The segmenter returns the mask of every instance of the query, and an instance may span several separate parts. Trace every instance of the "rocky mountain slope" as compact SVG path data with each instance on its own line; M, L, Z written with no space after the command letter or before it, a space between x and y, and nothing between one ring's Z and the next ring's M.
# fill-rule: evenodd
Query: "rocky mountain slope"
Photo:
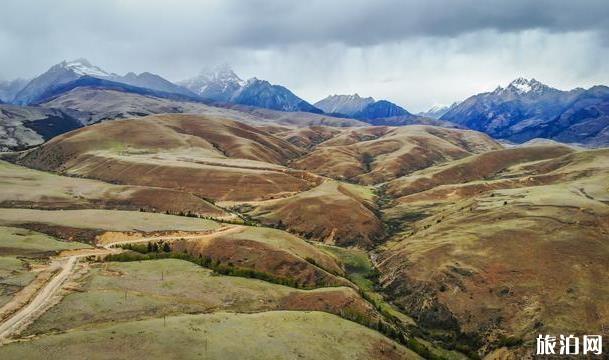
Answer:
M579 143L590 146L606 145L607 132L609 131L609 119L607 115L607 104L609 97L609 88L602 86L593 87L587 90L580 88L568 91L562 91L548 86L534 79L529 80L520 78L510 83L506 88L499 87L493 91L472 96L447 112L440 118L477 130L482 131L496 138L517 142L524 142L534 138L547 138L569 143Z
M5 151L22 149L41 144L55 136L83 126L81 122L74 113L53 109L34 107L26 107L4 104L0 104L0 152Z
M362 98L357 94L352 95L331 95L315 103L315 105L327 113L339 116L351 117L365 122L372 125L383 126L402 126L407 125L422 124L451 127L459 126L447 121L442 121L435 118L417 115L413 115L403 108L395 104L385 100L375 101L372 97Z
M138 75L132 73L122 76L108 72L92 64L87 59L78 59L71 61L64 61L53 66L44 73L31 80L18 92L14 96L11 102L21 105L35 104L74 88L78 82L96 82L97 86L108 86L121 87L125 91L132 91L138 93L153 93L158 96L163 97L170 94L183 96L187 98L198 99L195 94L156 75L149 73L142 73ZM128 85L123 86L118 84Z
M297 111L317 113L324 112L298 97L285 87L278 85L273 85L267 81L254 78L244 81L236 75L232 69L225 65L203 72L198 76L179 83L203 98L217 102L244 105L290 112Z
M196 101L189 101L178 94L164 93L164 98L158 97L159 91L151 90L94 78L82 77L75 81L62 85L61 90L46 101L35 106L0 105L0 126L3 130L0 139L0 151L16 150L39 144L52 137L82 126L93 124L101 121L145 116L154 114L173 113L204 114L219 116L250 124L288 125L299 126L322 125L343 127L348 126L364 126L368 124L356 120L306 112L285 112L240 105L228 105L224 107L212 106Z
M357 94L352 95L331 95L315 103L314 106L315 106L327 113L343 114L349 116L357 113L363 110L367 105L372 104L375 100L371 97L362 98Z
M199 95L203 98L221 102L230 102L233 94L239 90L245 83L227 64L206 70L197 76L180 82L179 84Z
M7 103L11 103L14 99L16 94L26 86L29 80L23 79L14 79L16 80L4 81L0 81L0 102Z

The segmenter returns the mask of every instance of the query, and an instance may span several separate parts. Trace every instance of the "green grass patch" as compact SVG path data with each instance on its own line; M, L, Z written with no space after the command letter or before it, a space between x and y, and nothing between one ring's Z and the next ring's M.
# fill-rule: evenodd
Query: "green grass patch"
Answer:
M12 227L0 227L0 249L1 253L7 255L12 253L16 255L25 253L59 251L73 249L90 248L91 246L84 243L59 241L54 238L44 234L20 228Z

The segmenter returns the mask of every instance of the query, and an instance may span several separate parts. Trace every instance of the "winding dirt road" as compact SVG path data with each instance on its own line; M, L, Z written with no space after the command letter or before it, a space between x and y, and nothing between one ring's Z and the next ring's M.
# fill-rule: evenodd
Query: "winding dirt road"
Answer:
M77 250L75 255L61 256L53 260L60 263L61 270L54 276L49 281L42 289L38 291L32 299L24 306L7 318L4 322L0 323L0 345L6 342L11 335L18 332L45 311L53 302L53 298L61 289L63 285L73 272L80 258L84 258L93 255L97 256L120 252L123 251L115 246L132 243L138 243L154 241L169 241L181 239L195 239L204 238L217 235L220 233L231 232L239 230L242 227L237 225L224 227L205 235L185 236L161 236L153 237L131 238L127 240L118 240L106 243L97 248ZM2 308L12 305L10 302Z

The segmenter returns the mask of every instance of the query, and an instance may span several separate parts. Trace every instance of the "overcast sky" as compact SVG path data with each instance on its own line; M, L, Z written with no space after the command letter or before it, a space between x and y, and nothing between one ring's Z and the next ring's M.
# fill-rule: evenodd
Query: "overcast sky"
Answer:
M3 0L0 6L0 79L35 76L61 60L83 57L108 71L117 73L151 71L172 80L180 80L198 74L202 68L228 62L242 78L257 77L286 86L306 100L314 102L330 94L354 93L394 101L412 111L423 110L434 104L447 104L507 83L515 77L533 77L549 85L561 88L586 87L596 84L609 84L609 0L603 0L347 0L343 1L321 0L294 1L284 0L171 0Z

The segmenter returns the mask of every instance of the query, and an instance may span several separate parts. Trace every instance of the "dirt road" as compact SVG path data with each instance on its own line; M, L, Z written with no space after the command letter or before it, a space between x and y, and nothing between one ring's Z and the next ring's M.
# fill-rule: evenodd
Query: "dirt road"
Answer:
M238 226L227 226L205 235L187 236L160 236L154 237L132 238L128 240L123 240L113 241L105 244L100 248L86 249L78 250L72 253L68 251L67 254L73 254L58 257L54 261L60 262L61 270L40 290L35 295L30 302L17 311L0 324L0 345L6 342L11 335L19 331L45 311L52 303L54 296L58 293L62 286L72 273L79 259L94 255L96 256L123 251L116 246L132 243L137 243L153 241L170 241L180 239L193 239L204 238L217 235L221 233L237 231L242 227Z
M152 242L161 241L168 241L184 239L200 239L211 238L221 234L226 234L239 231L245 227L238 225L232 225L220 228L207 234L188 235L170 236L172 235L163 236L159 236L136 238L130 238L126 240L117 240L103 244L103 248L110 250L111 249L119 247L121 245L131 244Z
M32 315L37 313L43 309L53 296L60 289L64 282L69 276L78 260L78 256L73 256L66 259L61 271L48 282L35 296L32 301L18 311L1 324L0 325L0 343L11 334L22 326L30 319Z

